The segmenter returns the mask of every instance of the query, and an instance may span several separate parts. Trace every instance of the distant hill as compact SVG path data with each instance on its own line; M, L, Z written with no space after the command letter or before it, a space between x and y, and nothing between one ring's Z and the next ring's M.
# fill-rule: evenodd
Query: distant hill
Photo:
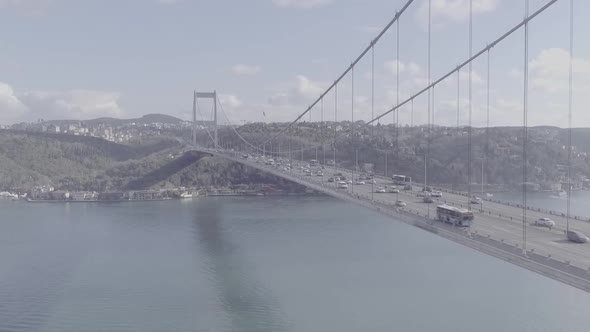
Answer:
M116 185L108 183L102 185L96 179L113 167L126 163L133 163L140 162L149 165L167 157L171 153L177 153L182 147L177 140L163 138L145 142L138 145L126 145L110 142L100 138L59 134L38 133L8 130L0 130L0 188L28 188L37 184L52 184L59 188L70 189L93 189L111 187ZM115 179L121 181L125 179Z
M88 124L93 125L103 124L111 126L116 126L134 123L143 124L156 123L175 124L179 124L185 121L180 119L173 116L162 114L148 114L139 118L125 119L121 119L109 117L105 117L81 121L77 120L51 120L46 122L57 125L65 125L83 122Z

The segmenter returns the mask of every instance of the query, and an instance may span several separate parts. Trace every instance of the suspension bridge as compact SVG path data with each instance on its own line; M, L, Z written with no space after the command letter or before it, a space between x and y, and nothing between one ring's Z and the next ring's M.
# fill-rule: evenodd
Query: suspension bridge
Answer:
M571 215L572 179L572 113L574 37L574 0L549 0L531 13L528 0L524 0L525 8L524 18L478 50L473 50L473 0L468 1L469 21L469 56L439 77L432 77L432 0L424 1L428 9L427 56L427 82L404 99L400 98L400 22L410 8L420 1L409 0L394 13L393 17L360 54L312 103L291 122L274 125L270 130L266 127L255 137L240 131L240 127L232 125L215 92L193 92L193 125L192 148L256 168L327 194L383 213L401 221L586 291L590 292L590 244L571 243L566 236L571 229L590 235L590 219ZM552 7L558 3L569 6L569 33L567 37L569 44L567 159L562 162L567 166L565 213L550 212L528 206L527 187L531 165L527 153L530 145L528 118L529 114L529 24L541 15L550 16ZM521 108L522 124L518 141L521 147L522 198L520 202L501 202L483 194L487 185L487 169L490 156L490 103L493 50L514 34L522 34L522 103ZM456 130L466 134L466 163L467 179L463 191L439 186L430 179L433 171L431 146L441 126L435 126L435 92L438 87L456 78L457 88L457 123ZM395 40L396 66L395 104L380 114L375 114L375 54L377 45L391 35ZM423 177L420 184L415 182L395 188L390 175L397 171L395 161L407 153L399 144L404 131L419 131L423 141L415 142L421 148L412 154L423 159ZM473 140L473 65L474 61L484 61L487 72L484 141L476 151ZM370 66L370 104L371 120L355 122L355 82L355 72L360 62L368 59ZM457 223L442 223L436 209L440 205L456 207L473 214L473 222L467 227L458 227ZM213 100L214 128L206 128L206 140L197 139L197 112L203 119L198 100L204 98ZM365 181L364 175L359 166L359 148L366 157L366 149L373 149L379 160L361 160L373 164L384 163L383 173L376 172ZM468 118L465 126L460 126L460 92L461 72L468 74ZM379 148L362 144L363 140L374 142L384 134L380 124L390 115L393 132L388 134L389 148ZM426 124L419 126L414 125L414 102L421 97L427 97ZM338 119L344 117L338 90L350 89L346 110L350 109L350 121L347 126L339 124ZM301 125L304 121L315 129L316 139L302 140ZM481 197L474 199L475 170L481 165ZM223 138L218 133L218 107L227 124ZM539 227L534 221L550 216L554 223L553 227ZM326 121L325 104L329 99L333 109L333 121ZM399 115L405 111L410 119L405 128L401 124ZM425 199L424 191L439 193ZM354 151L352 158L342 150ZM316 116L316 121L312 121L312 111Z

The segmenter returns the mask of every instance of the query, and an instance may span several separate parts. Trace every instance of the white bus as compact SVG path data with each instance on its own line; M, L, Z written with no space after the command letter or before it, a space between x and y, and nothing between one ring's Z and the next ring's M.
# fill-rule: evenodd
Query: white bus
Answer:
M468 227L472 225L474 218L473 212L466 209L456 207L444 204L437 206L437 217L439 221L452 224L456 226L464 227Z
M411 177L403 175L393 175L392 178L394 184L401 185L410 185L412 184L412 180Z

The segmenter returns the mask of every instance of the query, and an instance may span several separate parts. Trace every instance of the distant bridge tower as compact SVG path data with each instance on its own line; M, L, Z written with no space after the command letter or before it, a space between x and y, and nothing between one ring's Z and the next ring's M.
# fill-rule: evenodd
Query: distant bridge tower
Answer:
M197 110L197 98L208 99L213 99L214 123L214 137L213 135L214 145L215 149L218 149L218 135L217 100L217 95L216 91L210 92L198 92L194 91L193 100L193 116L192 137L192 141L193 147L196 147L196 140L197 118L196 114Z

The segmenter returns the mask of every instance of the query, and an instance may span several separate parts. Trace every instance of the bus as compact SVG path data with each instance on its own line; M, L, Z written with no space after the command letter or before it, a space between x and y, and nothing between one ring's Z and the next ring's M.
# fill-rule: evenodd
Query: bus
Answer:
M412 180L411 177L403 175L393 175L392 178L394 184L399 185L410 185L412 184Z
M310 164L311 167L317 166L319 165L319 161L317 160L310 160L309 164Z
M454 207L449 205L444 204L437 206L437 219L442 222L453 224L453 225L463 227L467 227L471 226L474 220L474 216L473 212L466 209Z

